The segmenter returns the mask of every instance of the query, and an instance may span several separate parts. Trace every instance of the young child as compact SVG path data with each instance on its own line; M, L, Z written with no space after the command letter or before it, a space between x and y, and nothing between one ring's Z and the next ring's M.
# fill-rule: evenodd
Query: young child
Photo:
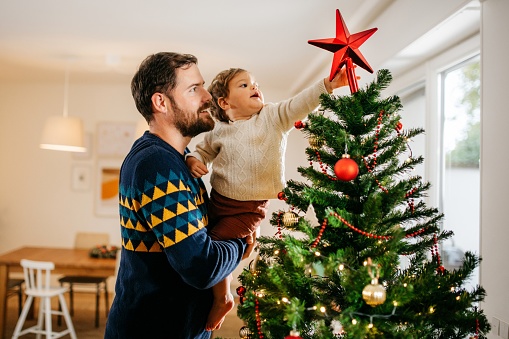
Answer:
M208 173L207 165L212 164L210 203L208 208L210 229L209 234L214 240L225 240L235 238L243 238L255 231L265 217L270 199L276 198L285 185L284 170L284 159L288 135L295 122L304 118L319 105L319 98L322 93L332 93L333 89L349 84L344 69L340 71L332 81L327 78L316 83L290 99L277 103L264 103L263 95L252 74L240 68L232 68L221 72L214 78L208 89L213 98L211 114L218 121L212 131L205 134L204 140L197 145L195 151L186 156L186 162L193 176L198 178ZM229 287L232 276L213 286L214 302L207 321L206 329L211 331L220 327L226 314L234 307L234 301Z

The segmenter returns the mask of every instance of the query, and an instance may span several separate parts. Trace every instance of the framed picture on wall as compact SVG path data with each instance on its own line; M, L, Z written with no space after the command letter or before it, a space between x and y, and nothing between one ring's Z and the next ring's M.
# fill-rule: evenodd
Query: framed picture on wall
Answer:
M121 160L99 160L97 166L97 171L95 193L95 210L97 215L102 216L118 216L119 212L118 198L119 192L118 185L119 187L119 180Z
M100 122L97 127L97 153L99 157L124 157L129 151L135 139L136 125L134 122Z
M91 167L84 165L74 165L72 168L71 187L73 191L86 191L90 189L91 185Z

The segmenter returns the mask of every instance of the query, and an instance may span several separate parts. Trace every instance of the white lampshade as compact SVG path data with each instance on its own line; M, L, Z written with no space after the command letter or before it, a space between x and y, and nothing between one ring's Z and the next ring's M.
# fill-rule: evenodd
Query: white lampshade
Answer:
M44 127L41 140L40 147L43 149L77 152L85 152L83 125L81 119L76 117L62 116L52 116L47 119Z

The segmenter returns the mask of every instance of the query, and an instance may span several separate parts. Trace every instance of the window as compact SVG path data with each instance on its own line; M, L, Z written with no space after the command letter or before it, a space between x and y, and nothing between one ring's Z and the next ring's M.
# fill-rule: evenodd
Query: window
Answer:
M479 254L479 222L480 200L480 173L479 169L480 151L480 68L479 57L477 56L443 71L439 75L441 86L441 119L442 129L440 147L441 147L440 186L440 207L445 215L443 224L444 228L454 231L454 237L443 243L442 254L444 266L449 269L457 267L466 250ZM477 271L475 276L470 280L473 285L478 283Z

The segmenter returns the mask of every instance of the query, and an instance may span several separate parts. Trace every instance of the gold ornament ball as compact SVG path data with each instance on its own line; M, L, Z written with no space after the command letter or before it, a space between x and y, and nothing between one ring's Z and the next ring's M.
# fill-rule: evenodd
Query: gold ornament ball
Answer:
M243 326L239 331L239 335L241 339L251 339L251 333L250 329L246 326Z
M298 222L298 217L294 212L288 211L284 213L282 220L284 226L287 227L291 227L297 224Z
M386 299L386 291L384 287L378 283L378 279L373 279L369 285L365 286L362 292L363 298L367 304L373 307L380 305L384 303Z
M308 140L311 147L312 148L316 150L321 148L324 144L324 142L323 138L316 136L311 136Z

